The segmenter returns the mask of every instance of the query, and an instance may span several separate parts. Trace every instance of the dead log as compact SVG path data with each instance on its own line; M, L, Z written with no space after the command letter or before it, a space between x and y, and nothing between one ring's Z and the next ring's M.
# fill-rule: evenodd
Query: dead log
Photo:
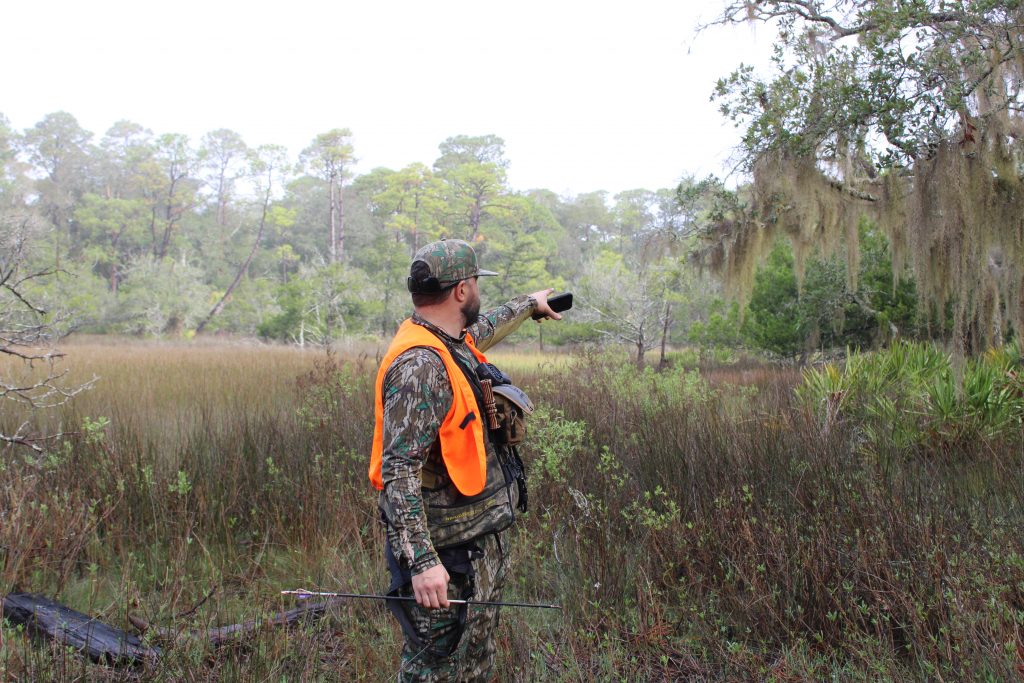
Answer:
M22 593L12 593L2 598L2 615L13 625L23 624L34 635L77 649L94 661L109 664L132 664L154 660L162 653L159 648L146 645L137 637L103 623L94 618L61 605L41 595Z
M128 618L131 624L142 633L151 633L160 639L177 643L183 640L199 640L208 642L213 648L237 641L240 637L268 627L279 626L289 626L308 620L322 617L331 606L338 604L343 600L334 599L323 602L313 603L275 614L264 619L254 619L235 624L210 628L205 630L180 630L155 626L142 618L129 614Z

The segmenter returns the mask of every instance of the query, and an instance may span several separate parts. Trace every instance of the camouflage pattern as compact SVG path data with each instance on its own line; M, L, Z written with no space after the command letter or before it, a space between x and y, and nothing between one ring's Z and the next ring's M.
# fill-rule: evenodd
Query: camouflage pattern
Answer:
M412 683L434 683L460 680L459 673L466 660L466 652L469 641L465 636L468 626L469 608L453 605L446 609L424 609L414 602L403 602L399 606L414 629L420 642L415 644L407 637L402 650L398 681ZM448 592L449 599L465 599L470 593L470 580L462 575L455 574L449 583ZM405 596L413 596L411 585L406 585L398 594ZM467 617L466 630L460 623L460 610L465 610Z
M414 348L400 355L386 373L383 386L384 410L381 508L386 511L388 541L398 562L416 574L440 563L432 540L426 507L451 505L461 496L448 477L437 440L438 430L452 404L452 389L442 360L432 349ZM446 664L417 658L414 677L400 680L463 680L442 678L443 670L455 671L459 666L483 670L480 657L493 659L493 643L488 643L498 616L480 608L471 608L469 625L459 647L467 649ZM483 314L468 329L479 349L484 352L512 332L535 311L536 303L528 296L521 296ZM506 571L504 554L490 545L498 543L493 534L484 539L490 550L483 559L474 561L474 568L477 572L475 598L485 600L484 595L499 595ZM477 362L465 342L465 333L456 339L416 315L413 321L426 327L447 342L454 355L473 368ZM443 641L454 612L421 610L430 614L417 616L418 622ZM499 456L490 442L485 440L489 467Z
M431 645L417 648L407 641L403 648L398 680L404 683L433 683L450 682L471 683L489 681L497 649L492 636L499 622L499 608L469 606L464 630L459 638L459 607L434 610L425 609L413 602L404 602L401 607L422 641ZM481 601L499 601L508 573L508 559L499 534L490 534L477 541L483 552L481 557L473 561L472 598ZM449 598L461 598L468 594L465 577L454 575L448 589ZM412 595L411 586L401 594Z
M497 273L479 268L475 251L470 244L462 240L449 239L430 243L419 249L413 257L413 262L422 261L428 265L430 275L436 278L441 284L450 283L476 276L493 276Z
M499 607L491 606L486 608L471 606L462 642L465 649L461 663L461 682L470 683L489 681L496 653L496 645L492 636L499 622ZM474 599L481 601L501 601L503 588L507 579L509 564L503 543L505 537L499 534L485 536L479 543L483 551L483 557L473 562L475 576Z

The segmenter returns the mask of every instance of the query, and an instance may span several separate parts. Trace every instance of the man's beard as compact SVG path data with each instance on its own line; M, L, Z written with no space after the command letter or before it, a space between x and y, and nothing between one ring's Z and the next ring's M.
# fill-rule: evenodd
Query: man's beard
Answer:
M462 306L460 310L465 319L464 326L467 327L475 323L479 316L481 302L478 294L471 300L467 300Z

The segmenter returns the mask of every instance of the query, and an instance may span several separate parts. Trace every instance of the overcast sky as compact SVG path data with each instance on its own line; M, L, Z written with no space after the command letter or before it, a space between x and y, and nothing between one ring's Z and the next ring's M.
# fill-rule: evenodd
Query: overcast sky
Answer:
M413 162L433 163L440 141L455 134L495 134L505 139L512 187L519 189L542 187L564 194L673 186L681 176L722 172L739 135L708 100L715 81L742 62L764 63L772 36L765 28L715 29L695 37L695 25L718 11L722 0L639 0L616 2L555 0L402 2L225 1L16 0L4 6L5 34L0 44L0 111L21 131L52 111L67 110L99 138L117 119L129 119L160 133L186 133L196 143L205 132L222 127L238 131L249 144L278 143L297 153L317 134L339 126L352 129L359 173L381 165L396 169Z

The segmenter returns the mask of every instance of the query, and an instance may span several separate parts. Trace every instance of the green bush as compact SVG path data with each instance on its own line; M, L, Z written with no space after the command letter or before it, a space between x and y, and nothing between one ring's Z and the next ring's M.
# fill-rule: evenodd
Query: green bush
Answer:
M849 351L844 365L831 364L805 371L802 385L796 390L801 400L818 415L824 428L829 430L843 422L856 423L868 449L876 451L914 448L947 451L977 439L1018 438L1024 411L1024 386L1019 375L1020 355L1016 345L995 349L980 357L965 361L959 371L950 354L929 343L900 342L887 349L872 353Z

